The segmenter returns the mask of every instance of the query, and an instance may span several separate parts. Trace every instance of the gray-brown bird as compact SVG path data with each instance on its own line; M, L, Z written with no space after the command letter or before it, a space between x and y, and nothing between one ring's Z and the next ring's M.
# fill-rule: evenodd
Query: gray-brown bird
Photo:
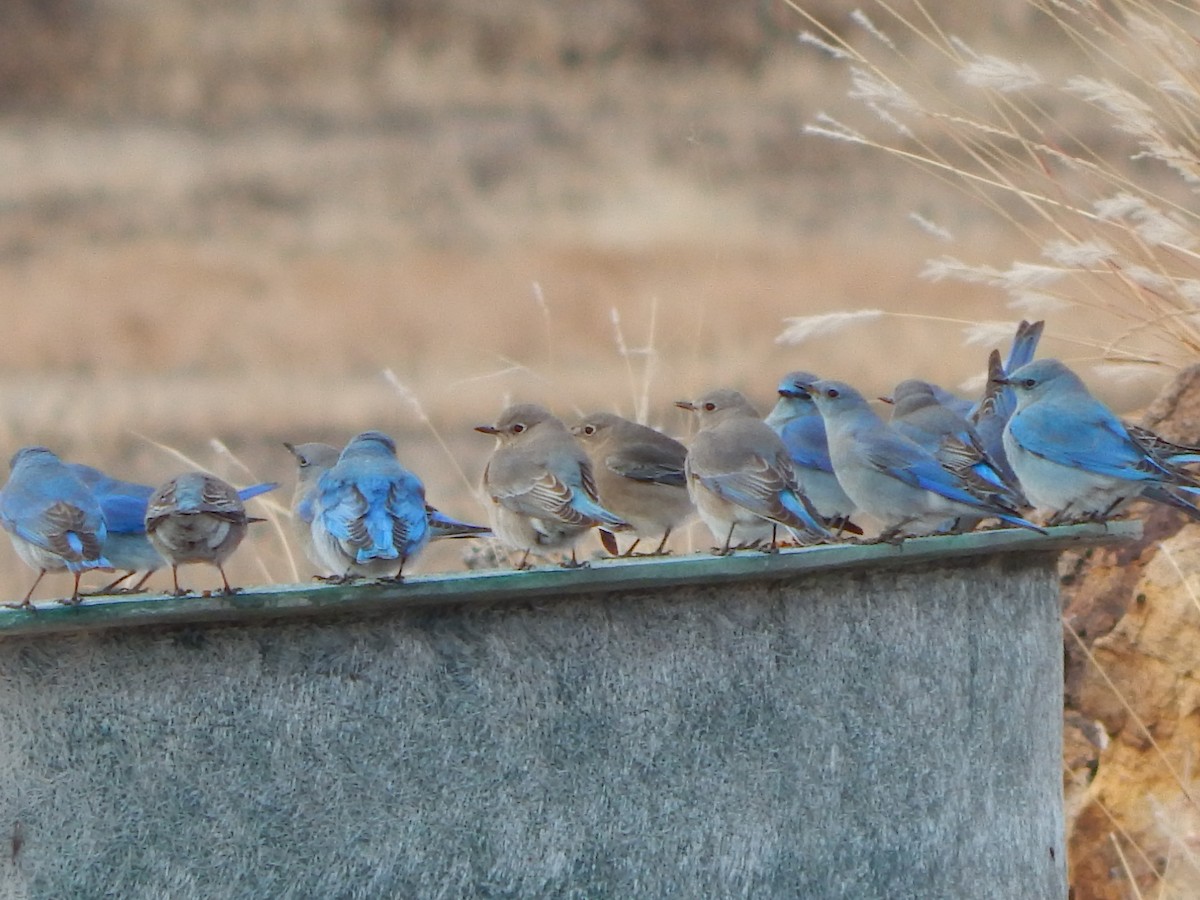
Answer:
M777 531L782 525L799 541L830 540L833 536L797 484L788 450L774 430L763 421L748 400L737 390L721 389L707 393L695 401L680 401L675 405L697 412L701 427L692 442L686 465L688 487L700 515L718 541L723 542L716 552L727 555L735 546L763 546L773 550L777 543Z
M475 430L496 436L498 444L483 474L483 491L492 501L489 511L494 533L512 549L525 552L517 568L525 568L532 552L571 548L571 565L575 565L574 543L590 528L598 526L614 529L627 527L625 521L600 505L591 464L587 455L562 422L543 407L533 404L520 404L507 408L495 424L477 426Z
M631 556L642 539L662 538L651 555L662 555L673 530L689 518L695 512L688 493L684 470L687 450L683 444L651 428L610 413L599 412L587 416L570 429L591 458L599 499L603 506L628 523L636 539L623 555ZM615 538L609 551L616 553Z
M249 517L235 488L217 477L199 472L189 472L173 478L157 489L149 501L146 514L146 531L150 541L171 566L176 596L188 593L180 589L178 579L178 566L191 563L207 563L216 567L221 574L225 595L235 594L224 572L223 563L244 539L248 523L262 520Z

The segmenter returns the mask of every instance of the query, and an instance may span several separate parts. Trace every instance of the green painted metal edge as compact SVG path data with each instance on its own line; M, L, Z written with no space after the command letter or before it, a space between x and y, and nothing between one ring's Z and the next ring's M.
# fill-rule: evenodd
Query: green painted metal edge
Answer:
M1140 520L1055 527L1042 534L1016 528L908 539L900 545L840 543L785 550L772 554L744 550L723 558L704 553L680 557L600 560L580 569L545 567L525 571L491 570L409 577L403 584L373 582L346 585L294 584L252 587L231 597L194 594L182 597L160 594L118 595L89 598L73 608L52 600L37 602L35 611L0 609L0 637L99 630L153 625L178 626L206 623L229 623L350 613L375 613L410 607L476 604L694 584L712 584L748 580L783 579L834 570L927 563L966 557L1016 553L1053 553L1076 547L1139 539L1143 530Z

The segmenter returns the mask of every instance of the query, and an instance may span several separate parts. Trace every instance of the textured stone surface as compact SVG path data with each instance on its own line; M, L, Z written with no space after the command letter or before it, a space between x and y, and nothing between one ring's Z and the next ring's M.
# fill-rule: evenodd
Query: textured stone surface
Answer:
M444 607L352 620L15 638L0 641L0 821L18 836L0 863L0 897L598 897L1064 897L1066 885L1060 781L1061 648L1053 555L1031 553L941 565L816 574L803 579L605 595L485 608Z
M1196 674L1200 636L1200 528L1176 511L1142 504L1136 511L1145 521L1143 539L1122 545L1065 554L1062 563L1066 626L1066 705L1064 762L1072 886L1079 898L1122 900L1131 896L1200 897L1200 785L1195 784L1196 748L1200 746L1200 680ZM1142 423L1174 442L1200 443L1200 366L1182 372L1147 411Z

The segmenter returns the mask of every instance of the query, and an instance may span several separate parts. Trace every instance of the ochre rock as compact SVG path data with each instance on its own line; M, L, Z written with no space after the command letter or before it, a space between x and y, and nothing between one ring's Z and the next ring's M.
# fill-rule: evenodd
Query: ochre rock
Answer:
M1066 671L1066 709L1064 719L1064 771L1073 897L1121 900L1130 897L1200 897L1200 707L1200 526L1170 509L1140 505L1133 512L1145 520L1145 537L1135 544L1063 559ZM1144 422L1166 438L1181 443L1200 443L1200 366L1183 372L1149 410Z

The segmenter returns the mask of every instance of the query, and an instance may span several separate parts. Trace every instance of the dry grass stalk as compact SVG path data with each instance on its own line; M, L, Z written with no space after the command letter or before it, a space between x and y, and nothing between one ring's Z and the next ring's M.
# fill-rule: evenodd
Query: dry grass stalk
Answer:
M1200 348L1200 216L1193 201L1200 177L1200 43L1200 11L1177 4L1154 4L1140 0L1109 5L1028 0L1031 10L1051 23L1066 53L1088 71L1059 77L1043 73L1026 63L979 51L944 29L920 0L900 5L880 0L874 19L858 12L851 18L867 37L844 36L790 0L812 29L800 38L849 66L850 94L875 114L876 125L841 122L822 113L805 130L810 134L874 148L923 170L998 217L1006 230L1022 237L1039 259L1002 269L946 257L929 263L925 276L993 285L1006 293L1010 307L1024 315L1066 311L1106 320L1109 338L1097 348L1102 359L1179 367L1192 362ZM1096 137L1097 114L1105 132Z

